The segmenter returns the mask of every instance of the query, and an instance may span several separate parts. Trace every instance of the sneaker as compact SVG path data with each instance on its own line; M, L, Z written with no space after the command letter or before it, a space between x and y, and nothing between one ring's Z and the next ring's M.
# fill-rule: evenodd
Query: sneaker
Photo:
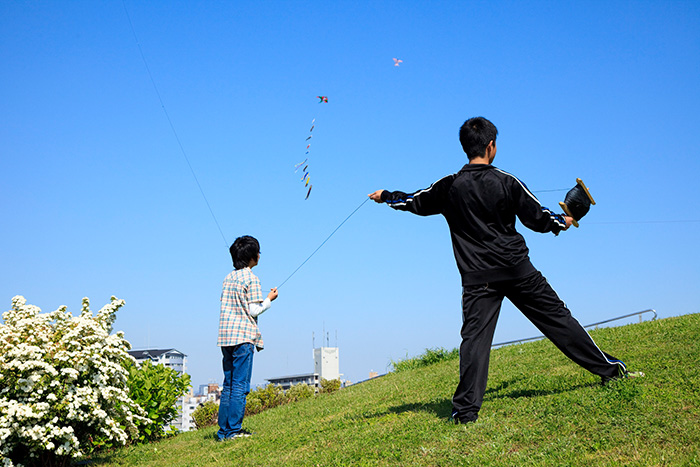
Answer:
M215 436L217 441L222 442L229 441L240 438L244 438L249 437L253 435L254 434L244 429L242 429L231 436L230 436L226 438L219 438L216 434Z
M461 424L467 424L476 422L477 418L473 418L459 417L457 413L458 412L453 412L450 418L450 422L451 422L458 425Z
M250 437L254 434L244 429L241 429L241 430L234 434L230 439L234 439Z
M625 379L640 378L645 376L645 373L641 371L633 372L626 371L619 376L615 377L602 377L602 385L605 385L612 381L616 381L618 380Z
M476 422L476 420L474 419L466 419L454 418L453 420L455 424L459 425L462 424L466 425L467 424L471 424Z

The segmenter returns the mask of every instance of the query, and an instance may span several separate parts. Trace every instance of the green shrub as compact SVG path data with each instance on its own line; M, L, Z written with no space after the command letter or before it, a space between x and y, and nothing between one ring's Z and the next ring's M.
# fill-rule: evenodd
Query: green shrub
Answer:
M280 405L285 402L284 393L283 389L279 385L269 384L257 392L258 397L260 400L264 408L271 408Z
M424 353L417 357L396 361L391 362L396 372L399 372L411 369L420 368L440 362L455 359L459 357L459 350L455 348L449 351L443 348L433 348L431 349L426 349Z
M341 388L341 383L340 379L335 379L331 380L321 379L321 393L331 393L336 391Z
M281 386L270 384L264 387L259 387L250 392L247 397L245 412L246 416L253 415L272 408L282 405L313 397L316 393L315 388L304 383L291 386L288 390L284 391ZM340 380L331 380L329 381L324 379L321 383L322 387L320 392L329 393L333 392L340 388L341 383Z
M259 413L265 410L285 404L314 396L315 392L314 387L303 383L293 386L285 392L279 385L269 384L264 387L259 387L249 393L247 397L246 406L246 415L251 415Z
M195 409L192 415L194 423L197 429L201 429L206 427L213 426L218 424L218 416L219 404L212 401L206 401Z
M304 383L300 383L291 387L285 393L288 402L292 402L313 397L315 394L315 388Z
M127 384L129 388L129 397L146 411L148 417L153 423L149 424L141 423L136 423L139 430L138 441L141 442L157 440L169 434L164 431L164 427L177 416L179 408L175 405L177 401L190 388L190 376L186 374L179 375L176 371L161 364L153 365L149 359L138 365L131 363L127 365L129 375ZM171 428L171 433L177 431Z
M261 400L254 395L251 397L252 391L247 397L245 411L245 416L256 414L262 412L264 409Z
M246 415L250 415L255 414L267 409L281 405L286 402L286 400L283 389L280 386L272 384L268 384L267 386L257 388L249 393L247 397L246 410Z

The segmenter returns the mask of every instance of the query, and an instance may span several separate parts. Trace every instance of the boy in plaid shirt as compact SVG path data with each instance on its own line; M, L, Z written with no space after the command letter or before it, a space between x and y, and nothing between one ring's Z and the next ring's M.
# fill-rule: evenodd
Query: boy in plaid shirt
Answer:
M252 273L251 269L258 264L260 257L260 247L258 241L250 236L243 236L236 239L229 249L235 270L228 274L223 283L218 340L217 345L222 348L223 359L224 381L221 396L218 418L219 429L217 436L220 441L242 437L251 436L242 426L247 395L250 391L254 346L259 351L263 349L263 340L257 324L257 317L271 307L271 302L278 297L277 289L273 287L264 300L259 278Z

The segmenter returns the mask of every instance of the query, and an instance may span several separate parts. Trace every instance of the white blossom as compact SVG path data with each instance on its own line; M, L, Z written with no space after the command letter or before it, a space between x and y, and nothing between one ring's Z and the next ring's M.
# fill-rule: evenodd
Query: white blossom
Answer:
M126 352L132 347L121 332L110 335L117 311L125 302L114 297L94 317L90 310L88 298L83 298L80 316L73 317L64 306L45 314L36 306L28 305L24 296L15 296L12 300L12 309L3 313L0 333L0 467L9 467L15 465L7 456L20 444L30 449L30 456L35 458L43 451L52 451L58 456L80 457L89 446L90 437L99 436L123 444L128 441L128 430L135 432L134 420L149 422L142 408L129 398L126 384L128 373L122 365L134 359Z

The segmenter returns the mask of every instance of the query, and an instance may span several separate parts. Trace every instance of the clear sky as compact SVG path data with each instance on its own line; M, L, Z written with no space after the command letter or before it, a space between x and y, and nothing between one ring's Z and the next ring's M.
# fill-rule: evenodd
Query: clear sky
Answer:
M467 161L458 142L458 129L466 118L483 114L499 127L497 166L518 176L534 191L571 188L581 176L597 201L581 225L557 236L523 231L534 261L583 324L654 307L662 317L698 312L700 161L700 3L692 1L472 2L374 1L370 2L14 1L0 2L0 298L6 311L17 293L47 312L65 304L76 315L86 295L96 311L114 295L127 301L114 324L136 348L175 348L187 354L194 386L223 379L216 340L221 282L232 266L226 245L242 234L257 236L263 249L260 265L254 269L265 290L281 284L372 191L382 188L415 191L460 168ZM461 289L444 218L420 218L368 202L280 289L279 299L259 320L267 348L255 356L253 384L264 383L265 378L313 371L312 332L318 347L326 330L329 344L339 346L341 371L351 381L366 379L369 371L386 372L391 362L433 347L455 348L459 344ZM496 334L496 342L539 334L510 304L504 305ZM309 200L294 165L304 159L305 139L316 118L309 170L313 187ZM555 208L566 192L538 192L541 204ZM217 227L183 154L180 143L222 230ZM151 75L174 128L174 133L151 81ZM624 348L605 349L624 360ZM328 104L318 104L317 94L328 96Z

